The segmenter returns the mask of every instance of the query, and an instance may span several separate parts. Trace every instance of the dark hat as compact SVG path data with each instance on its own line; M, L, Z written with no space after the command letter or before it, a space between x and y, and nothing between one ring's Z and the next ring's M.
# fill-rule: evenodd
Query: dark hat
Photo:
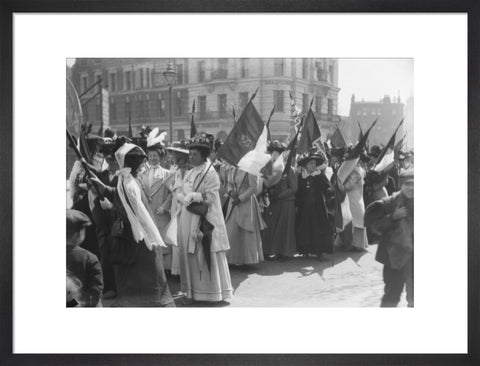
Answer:
M104 137L103 142L100 148L100 152L105 156L108 156L113 154L117 145L116 146L116 142L110 138L105 138Z
M109 127L107 127L104 132L104 136L105 138L109 138L113 140L115 140L117 136L116 132L112 129Z
M271 142L267 148L267 151L271 153L271 152L276 151L280 153L281 153L287 149L286 145L277 140L275 140Z
M189 140L187 147L188 149L192 149L196 148L205 149L209 151L211 151L213 147L214 140L214 136L203 132L198 134Z
M381 150L380 146L376 145L374 145L370 148L369 155L370 155L376 158L380 155L381 151Z
M66 211L66 215L67 231L79 230L80 229L91 225L91 222L87 215L80 211L72 209L67 209Z
M321 150L311 150L311 151L304 153L303 154L299 156L297 163L300 166L304 166L311 160L316 160L316 162L317 166L325 162L326 161L326 157L325 156Z

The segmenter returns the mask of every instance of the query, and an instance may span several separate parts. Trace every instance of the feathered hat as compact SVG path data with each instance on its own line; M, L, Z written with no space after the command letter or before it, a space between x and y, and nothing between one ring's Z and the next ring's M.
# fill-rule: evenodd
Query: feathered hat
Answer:
M311 160L315 160L317 166L322 164L326 161L326 157L322 151L320 150L314 150L314 149L307 152L306 152L299 156L297 163L298 165L303 167Z
M267 150L270 154L271 153L274 151L281 153L286 150L287 146L279 141L277 140L275 140L271 142L267 148Z
M212 150L214 141L214 136L203 132L198 134L189 140L187 147L189 149L197 148L204 149L208 150L209 152Z
M160 132L158 127L152 130L148 133L147 140L147 150L163 150L165 147L165 140L167 135L167 131L160 133Z

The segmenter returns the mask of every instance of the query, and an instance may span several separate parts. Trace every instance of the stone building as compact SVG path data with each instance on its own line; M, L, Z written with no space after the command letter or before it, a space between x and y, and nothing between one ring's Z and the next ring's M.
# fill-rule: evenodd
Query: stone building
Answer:
M272 136L283 140L291 130L290 102L289 91L293 94L297 107L306 110L313 97L313 108L324 137L331 132L340 119L337 114L338 86L338 59L237 58L212 59L208 58L145 59L77 59L72 68L72 79L84 104L83 112L85 120L99 127L102 116L102 103L109 103L109 124L121 134L127 134L130 119L135 136L143 124L169 131L170 106L169 89L163 74L169 62L173 62L176 76L172 91L173 140L189 137L192 102L196 100L195 121L198 129L225 138L233 125L233 109L238 119L243 108L258 87L258 92L253 102L265 122L275 104L275 111L270 124ZM93 96L100 91L100 83L85 93L97 80L102 80L102 84L109 92L108 101Z

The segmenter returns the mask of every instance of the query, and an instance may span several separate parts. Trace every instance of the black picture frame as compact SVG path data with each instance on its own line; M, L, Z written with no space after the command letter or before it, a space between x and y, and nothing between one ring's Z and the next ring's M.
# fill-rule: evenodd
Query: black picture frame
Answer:
M1 0L0 5L1 48L0 67L0 116L1 120L0 169L0 221L2 225L0 231L0 365L212 365L435 365L475 365L480 363L480 326L479 265L480 209L480 163L480 125L477 121L480 111L479 47L480 21L480 2L473 0L401 0L390 1L370 0L325 0L321 1L303 0L240 0L236 1L216 0L193 1L189 0L90 1L85 0ZM124 355L101 354L89 355L54 354L30 355L13 354L12 294L13 204L12 190L13 186L13 133L12 26L13 14L23 12L385 12L468 12L468 215L468 353L463 355L425 354L318 354L233 354L213 354L191 355L186 354ZM438 294L440 302L443 294ZM441 326L442 318L437 322Z

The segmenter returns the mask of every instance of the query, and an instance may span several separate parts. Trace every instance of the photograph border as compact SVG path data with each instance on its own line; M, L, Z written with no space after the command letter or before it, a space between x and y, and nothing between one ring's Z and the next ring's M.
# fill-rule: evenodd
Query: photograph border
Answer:
M196 365L288 365L292 364L309 365L471 365L479 363L480 301L479 265L480 249L478 244L480 215L479 181L480 177L480 128L476 119L480 116L479 79L480 60L479 56L480 4L473 0L425 1L399 0L385 4L377 0L347 0L340 2L333 0L317 1L299 0L295 1L251 0L230 1L210 0L199 2L183 0L161 2L153 0L129 1L111 1L65 0L61 1L9 0L0 3L1 50L0 61L0 121L2 141L0 145L0 214L3 223L0 238L0 364L17 365L27 364L44 365L103 365L108 364L125 365L129 364ZM12 274L13 248L13 109L13 14L26 12L235 12L308 12L373 12L464 12L468 14L468 210L468 353L464 355L424 354L241 354L158 354L127 355L97 354L83 355L59 354L29 355L13 354L13 278Z

